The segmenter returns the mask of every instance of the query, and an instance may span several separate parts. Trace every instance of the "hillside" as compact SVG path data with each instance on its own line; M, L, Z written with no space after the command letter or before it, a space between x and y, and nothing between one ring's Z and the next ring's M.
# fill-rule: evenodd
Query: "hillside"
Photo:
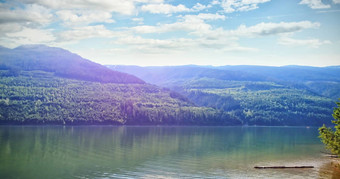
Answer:
M22 71L26 71L39 70L43 71L52 72L57 76L75 79L108 83L145 83L140 79L128 74L115 71L111 70L106 67L96 63L90 61L68 51L60 48L50 47L43 45L25 45L12 49L0 48L0 69L6 70L10 70L11 75L17 75Z
M23 71L20 76L2 76L0 82L0 124L112 124L119 125L126 124L130 125L135 124L141 125L156 124L187 125L238 125L242 122L226 112L219 111L211 108L199 107L194 106L180 95L171 91L147 84L124 84L92 82L56 77L51 72L33 71ZM5 70L0 70L0 74L7 73Z
M168 66L150 67L128 66L110 65L106 65L111 69L135 75L149 83L165 86L170 83L172 85L177 82L180 83L186 80L195 79L206 78L210 78L222 80L253 81L267 81L266 77L260 74L255 75L250 73L231 70L227 70L212 68L201 66L190 65L184 66Z
M272 82L295 88L304 89L335 100L340 97L340 66L326 67L291 66L276 67L264 66L248 66L244 65L238 66L220 66L216 67L210 66L200 66L192 65L182 66L146 67L132 66L106 65L111 69L132 74L133 74L149 83L150 83L162 86L172 87L178 85L180 86L191 80L195 80L207 78L215 80L225 80L229 81ZM220 87L221 83L220 83L215 87Z
M212 107L216 109L225 111L238 117L246 124L253 125L311 125L318 126L324 124L331 124L332 116L332 108L336 106L334 102L340 97L339 85L340 73L339 68L335 67L320 68L291 66L283 67L236 66L219 67L203 66L152 67L122 66L108 66L117 70L133 74L148 82L167 87L180 93L199 106ZM204 73L201 71L207 71L210 73ZM235 74L233 75L223 75L225 74ZM153 76L157 77L157 81Z
M320 67L296 66L270 67L262 66L224 66L217 69L232 70L237 70L235 71L250 73L256 75L260 74L267 77L272 81L283 84L293 86L299 88L303 88L314 92L320 95L336 100L340 97L340 66Z
M70 125L87 124L141 125L239 125L243 122L236 117L226 112L207 107L198 107L181 95L175 92L145 83L136 77L120 72L113 71L62 49L43 46L22 46L15 49L2 49L1 54L0 85L0 124L53 124Z

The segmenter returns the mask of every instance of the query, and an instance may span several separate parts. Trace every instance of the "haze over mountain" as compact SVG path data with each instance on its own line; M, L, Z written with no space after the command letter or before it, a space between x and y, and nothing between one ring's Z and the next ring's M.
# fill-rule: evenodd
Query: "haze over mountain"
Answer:
M280 84L306 89L314 92L320 95L331 98L335 100L340 97L340 66L321 67L299 66L284 66L280 67L262 66L251 66L247 65L233 66L199 66L195 65L177 66L166 66L162 67L156 66L143 67L137 66L111 65L106 65L110 68L119 71L133 74L149 83L150 83L162 86L171 87L182 84L191 80L195 80L205 78L218 80L237 81L251 81L255 82L257 81L274 82Z
M13 49L4 48L0 48L0 64L2 69L11 68L16 68L13 70L24 70L26 71L39 70L51 72L58 76L76 79L91 81L95 81L107 83L143 83L145 82L131 75L111 70L106 67L83 58L76 54L70 52L66 50L60 48L50 47L43 45L24 45Z

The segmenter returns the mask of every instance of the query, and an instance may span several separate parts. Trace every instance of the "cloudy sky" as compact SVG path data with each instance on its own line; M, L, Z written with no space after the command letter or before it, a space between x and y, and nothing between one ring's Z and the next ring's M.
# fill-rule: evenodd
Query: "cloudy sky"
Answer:
M83 57L102 64L121 64L146 66L155 65L183 65L187 64L210 65L268 65L272 66L293 65L327 66L340 65L340 0L185 0L181 1L173 0L32 0L14 0L6 1L0 0L0 45L11 48L26 44L45 44L50 46L61 47L78 54Z

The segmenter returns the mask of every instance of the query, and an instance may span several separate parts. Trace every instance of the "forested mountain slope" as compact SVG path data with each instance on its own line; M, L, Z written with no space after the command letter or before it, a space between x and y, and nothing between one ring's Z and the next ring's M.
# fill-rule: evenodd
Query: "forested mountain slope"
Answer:
M0 82L0 123L5 124L112 124L137 124L141 125L156 124L187 125L240 125L241 121L226 112L220 111L210 108L194 106L184 98L178 94L149 84L129 84L103 83L75 80L65 78L55 77L51 72L33 71L24 71L18 76L2 76ZM0 75L8 72L4 70L0 70Z
M227 112L236 116L242 120L245 124L254 125L322 125L323 123L330 124L332 117L332 108L335 107L335 102L340 95L339 86L340 71L338 67L330 67L324 68L292 66L282 67L239 66L212 67L211 66L192 66L158 67L116 66L108 66L116 70L133 74L148 82L167 87L178 92L187 97L193 102L200 106L212 107ZM294 81L294 75L298 78Z
M198 107L181 95L172 91L148 84L136 77L128 74L114 71L59 48L53 48L45 46L36 45L32 46L22 46L12 50L4 48L0 49L0 67L0 124L66 124L74 125L81 124L150 125L241 125L242 121L232 114L219 110L207 107Z

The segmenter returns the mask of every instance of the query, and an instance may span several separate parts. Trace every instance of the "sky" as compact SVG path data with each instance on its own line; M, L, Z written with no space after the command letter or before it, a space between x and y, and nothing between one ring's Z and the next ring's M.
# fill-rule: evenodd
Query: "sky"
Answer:
M27 44L44 44L50 46L63 48L90 60L101 64L122 65L156 66L165 65L186 65L190 64L219 66L226 65L256 65L275 66L294 65L317 66L331 66L340 65L340 0L185 0L181 1L173 0L31 0L12 0L8 1L0 0L0 46L11 48Z

